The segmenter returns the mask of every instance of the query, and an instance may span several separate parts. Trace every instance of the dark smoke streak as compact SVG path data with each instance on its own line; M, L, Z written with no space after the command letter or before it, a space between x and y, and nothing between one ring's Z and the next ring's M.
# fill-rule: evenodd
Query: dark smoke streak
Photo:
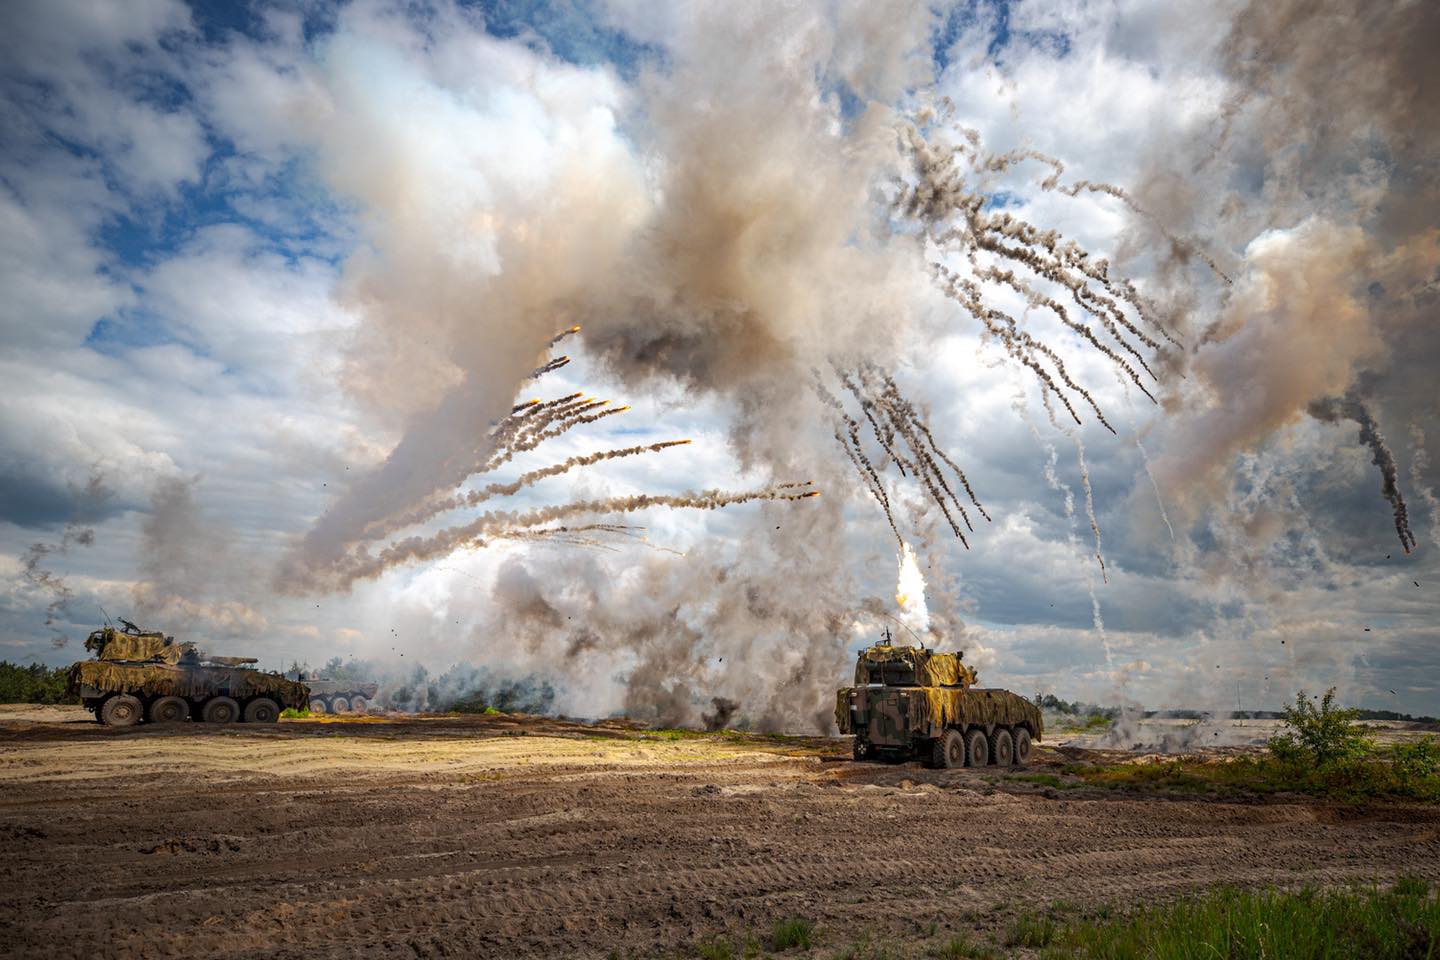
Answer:
M1328 423L1337 423L1341 417L1354 421L1360 428L1358 435L1359 442L1369 447L1372 453L1372 463L1380 469L1382 477L1382 494L1392 507L1396 531L1405 553L1409 554L1417 543L1409 524L1408 511L1398 484L1398 469L1394 457L1368 408L1362 399L1352 391L1343 398L1328 397L1311 403L1307 409L1311 416Z

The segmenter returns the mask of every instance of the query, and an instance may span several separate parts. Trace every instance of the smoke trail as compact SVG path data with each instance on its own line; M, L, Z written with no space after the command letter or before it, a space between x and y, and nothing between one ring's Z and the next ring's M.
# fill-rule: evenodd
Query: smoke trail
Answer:
M394 566L437 558L467 546L484 548L487 538L503 538L524 530L579 514L609 514L628 513L659 506L680 509L714 510L760 500L777 501L796 501L819 496L820 490L772 486L736 493L714 490L668 495L642 494L545 506L522 512L491 510L468 524L447 529L430 536L413 536L391 543L373 554L361 549L354 550L339 563L327 586L334 588L346 587L358 580L375 578ZM318 586L312 578L297 585L303 587Z
M1062 495L1063 509L1067 524L1067 541L1083 562L1087 592L1091 602L1092 625L1106 658L1107 667L1113 668L1113 656L1093 578L1093 572L1080 549L1074 495L1070 486L1059 479L1058 471L1058 452L1053 444L1043 439L1025 408L1023 394L1016 401L1014 405L1033 437L1046 455L1042 472L1050 489Z
M1095 513L1091 483L1084 453L1084 446L1078 434L1071 433L1071 438L1075 445L1078 464L1085 496L1087 516L1094 535L1095 557L1099 564L1103 582L1108 584L1108 576L1103 555L1101 531ZM1096 616L1099 617L1097 601Z
M1407 508L1398 485L1398 469L1393 456L1369 409L1354 391L1342 398L1328 397L1312 402L1306 409L1312 416L1325 422L1336 423L1342 416L1359 424L1358 441L1371 449L1373 464L1379 467L1382 477L1382 495L1392 507L1396 531L1405 553L1409 554L1417 544L1409 525Z
M44 626L53 633L52 644L57 649L65 646L68 641L64 633L55 626L62 616L68 616L70 603L74 598L74 592L63 576L41 566L48 556L67 554L72 546L92 547L95 541L94 530L71 522L66 525L59 544L34 542L22 557L22 577L35 587L53 596L46 608Z
M1137 431L1134 436L1136 446L1141 458L1145 472L1154 493L1158 509L1169 534L1171 542L1175 543L1175 533L1164 504L1160 489L1151 467L1149 456Z
M476 490L433 500L411 512L396 519L393 530L416 525L440 513L464 507L472 507L495 497L512 495L544 479L564 474L575 469L610 460L624 458L686 445L693 442L687 439L653 443L574 456L560 463L530 471L507 483L494 482Z

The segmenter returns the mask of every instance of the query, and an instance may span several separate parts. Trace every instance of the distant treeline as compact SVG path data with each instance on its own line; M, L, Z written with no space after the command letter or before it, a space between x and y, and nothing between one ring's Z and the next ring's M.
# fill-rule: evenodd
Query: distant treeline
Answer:
M1285 718L1281 711L1252 710L1228 711L1207 711L1186 709L1147 710L1139 714L1144 718L1199 720L1218 718L1279 720ZM1059 699L1052 694L1037 695L1035 702L1044 710L1082 717L1103 717L1111 719L1119 717L1123 711L1118 707L1106 707L1080 702L1070 702ZM1440 719L1430 716L1416 716L1389 710L1360 709L1355 712L1358 720L1376 720L1440 724Z
M1119 717L1122 711L1117 707L1106 707L1077 701L1073 702L1062 700L1051 694L1036 695L1035 702L1042 710L1081 717L1103 717L1111 720Z
M66 696L66 668L50 668L38 663L22 665L0 660L0 703L23 703L46 704L78 703L78 699Z

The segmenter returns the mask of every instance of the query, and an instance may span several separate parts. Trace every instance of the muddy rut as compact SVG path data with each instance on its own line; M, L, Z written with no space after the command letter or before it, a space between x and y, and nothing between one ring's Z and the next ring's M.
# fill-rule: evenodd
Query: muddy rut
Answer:
M61 713L41 719L0 719L0 934L13 956L256 957L579 956L680 951L721 934L763 933L780 916L811 918L829 948L868 935L906 939L995 926L1022 903L1132 904L1222 883L1332 884L1412 873L1440 880L1440 816L1411 808L1352 813L1306 803L1246 804L1047 792L1028 785L995 785L979 774L845 763L838 742L769 748L761 739L652 739L624 726L477 718L347 723L287 722L275 727L112 731Z

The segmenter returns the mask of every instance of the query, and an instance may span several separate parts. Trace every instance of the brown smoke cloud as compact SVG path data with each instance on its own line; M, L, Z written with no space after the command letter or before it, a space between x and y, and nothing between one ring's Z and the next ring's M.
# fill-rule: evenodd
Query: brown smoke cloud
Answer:
M1440 66L1429 50L1440 31L1440 7L1429 3L1359 4L1337 0L1249 3L1237 13L1217 53L1230 90L1219 122L1180 152L1170 143L1151 161L1137 200L1172 224L1198 229L1244 253L1243 265L1215 323L1202 332L1187 365L1190 381L1177 384L1165 401L1177 414L1155 470L1160 483L1190 514L1217 494L1237 453L1255 449L1274 432L1300 421L1309 405L1347 393L1363 373L1371 401L1404 421L1440 358L1440 345L1424 330L1440 259L1440 166ZM1188 172L1176 169L1176 153L1198 158Z

